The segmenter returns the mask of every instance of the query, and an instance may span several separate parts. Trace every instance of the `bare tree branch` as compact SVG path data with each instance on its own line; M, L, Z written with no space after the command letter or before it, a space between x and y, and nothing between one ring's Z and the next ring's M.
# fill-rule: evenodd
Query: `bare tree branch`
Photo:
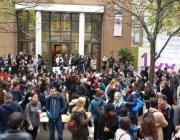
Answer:
M170 40L174 35L180 31L180 27L172 33L167 40L163 46L158 54L155 58L155 61L159 58L161 54Z
M131 15L136 17L141 23L141 24L145 31L147 35L149 41L151 42L152 38L152 37L149 31L145 22L143 18L140 18L142 17L137 14L133 12L132 11L132 10L128 8L128 9L124 7L122 6L124 5L119 4L114 0L112 0L112 3L123 9L125 11L131 14Z

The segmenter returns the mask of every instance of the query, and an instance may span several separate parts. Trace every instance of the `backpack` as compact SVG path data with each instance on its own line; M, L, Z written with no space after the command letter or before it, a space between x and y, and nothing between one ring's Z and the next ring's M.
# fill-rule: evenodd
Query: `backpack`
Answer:
M100 101L100 102L96 109L96 114L98 119L99 119L104 115L105 111L105 109L103 105L103 101Z
M138 111L143 108L144 104L144 102L139 98L137 98L136 101L136 106L135 106L131 109L135 112L139 112Z

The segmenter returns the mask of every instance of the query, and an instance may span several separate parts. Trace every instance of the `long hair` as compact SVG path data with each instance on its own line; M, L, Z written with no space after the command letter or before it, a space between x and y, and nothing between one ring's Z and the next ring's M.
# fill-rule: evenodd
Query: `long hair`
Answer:
M157 139L158 138L157 129L155 125L154 120L152 117L145 117L142 122L141 129L142 127L141 133L143 137L151 137L153 139Z
M118 84L118 83L114 78L108 85L109 88L112 89L113 89L114 86Z
M115 107L120 107L124 102L124 100L121 92L115 92L115 95L113 96L118 96L119 98L118 102L117 103L114 99L113 105L114 103Z

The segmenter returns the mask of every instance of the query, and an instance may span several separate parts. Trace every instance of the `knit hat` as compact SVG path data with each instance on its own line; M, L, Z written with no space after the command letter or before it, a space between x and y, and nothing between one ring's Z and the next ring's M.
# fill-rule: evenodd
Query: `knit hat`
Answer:
M105 111L107 112L114 111L115 110L115 106L112 104L107 104L105 107Z

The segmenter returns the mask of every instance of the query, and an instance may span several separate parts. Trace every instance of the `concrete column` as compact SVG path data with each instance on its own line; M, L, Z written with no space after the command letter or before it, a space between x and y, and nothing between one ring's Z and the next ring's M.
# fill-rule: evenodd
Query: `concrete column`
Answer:
M79 20L79 53L80 55L84 55L84 49L85 35L85 14L84 13L80 13Z
M41 17L41 12L40 11L36 11L36 58L38 54L42 55L42 23L41 20L42 22Z

